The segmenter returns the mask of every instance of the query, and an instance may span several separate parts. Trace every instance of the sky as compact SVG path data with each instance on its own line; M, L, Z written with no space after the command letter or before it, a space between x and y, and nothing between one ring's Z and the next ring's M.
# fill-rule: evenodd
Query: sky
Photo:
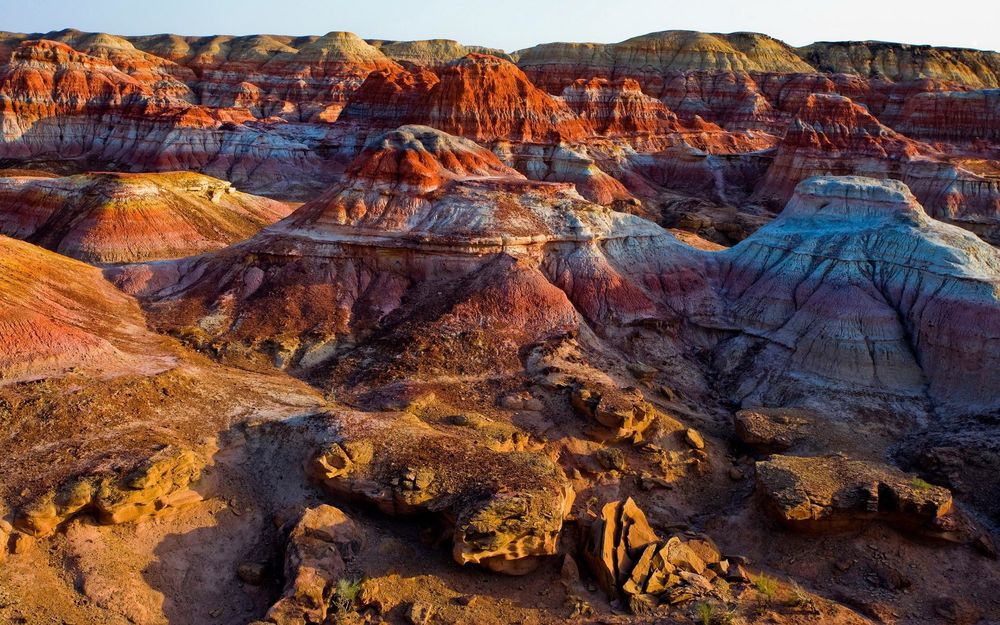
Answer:
M323 34L330 31L350 31L370 39L410 39L446 38L513 51L542 42L563 41L615 42L649 32L676 29L718 32L760 31L797 46L818 41L845 40L875 40L1000 50L1000 0L891 0L763 1L733 0L473 0L462 2L455 0L0 0L0 30L32 33L71 28L125 35L150 34L168 32L189 35L268 33L294 35Z

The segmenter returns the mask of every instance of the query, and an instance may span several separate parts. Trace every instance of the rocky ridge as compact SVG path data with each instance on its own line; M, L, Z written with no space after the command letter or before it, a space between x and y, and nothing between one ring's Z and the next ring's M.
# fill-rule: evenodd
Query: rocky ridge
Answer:
M844 74L814 68L807 54L764 36L660 33L612 45L549 46L534 59L562 57L546 69L449 42L367 42L344 32L318 37L122 37L65 31L0 37L0 107L6 117L5 180L62 192L44 207L102 202L104 184L175 179L168 208L214 207L242 196L228 185L309 199L285 219L227 235L198 255L120 265L99 270L23 242L1 237L0 342L0 415L5 447L0 471L0 621L93 624L379 622L567 622L927 623L996 620L991 594L1000 580L988 517L995 514L996 313L1000 260L987 239L995 227L991 92L984 90L988 54L850 44L883 57ZM216 183L194 174L122 172L197 168L226 178ZM152 245L148 226L120 239ZM63 176L93 168L116 173Z
M292 208L283 203L238 192L227 182L196 174L176 172L167 174L87 174L61 178L18 175L0 177L0 233L29 241L67 256L94 263L120 263L181 257L217 249L246 238L289 213Z

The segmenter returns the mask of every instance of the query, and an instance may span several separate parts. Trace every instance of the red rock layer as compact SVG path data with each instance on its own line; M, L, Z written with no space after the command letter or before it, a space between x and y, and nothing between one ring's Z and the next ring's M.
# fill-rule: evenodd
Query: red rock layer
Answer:
M684 119L699 116L733 130L752 129L779 134L787 121L786 117L761 91L760 87L751 75L745 72L715 72L697 71L670 74L666 77L658 93L663 101Z
M195 169L224 176L230 180L280 192L294 192L297 183L283 180L290 168L322 178L323 167L318 157L296 135L306 133L316 136L315 129L278 128L275 132L248 123L254 118L246 109L205 108L157 91L159 83L143 83L102 58L88 56L58 42L27 41L14 50L8 63L0 68L0 113L3 123L0 157L27 160L70 159L111 165L116 168L150 170Z
M292 209L283 203L238 192L227 182L192 173L164 174L92 174L61 178L41 178L28 176L0 177L0 233L27 240L62 254L89 262L115 263L174 258L213 250L250 237L262 228L287 215Z
M348 168L345 174L348 179L376 185L386 184L407 187L415 191L428 191L438 188L447 180L463 178L519 177L517 172L500 162L496 155L475 143L459 139L427 127L413 126L404 126L381 137L367 146Z
M900 132L929 141L955 142L962 144L978 144L982 147L1000 144L1000 89L962 92L928 92L916 94L906 100L900 112L895 126Z
M574 112L591 125L598 134L606 136L616 136L660 134L685 130L677 116L660 101L643 93L638 82L633 79L628 79L612 82L606 79L579 79L562 91L562 98Z
M906 163L923 152L931 152L930 148L905 137L883 125L865 108L842 96L814 94L807 97L801 109L787 131L773 163L756 194L758 198L778 206L787 202L799 181L811 176L824 174L843 175L862 175L876 177L901 177Z
M534 86L517 66L507 61L486 55L473 54L447 66L441 74L439 83L433 86L411 121L431 126L452 134L487 142L499 139L505 139L526 142L555 142L581 139L592 133L588 125L575 116L566 105Z
M440 80L434 72L420 68L414 68L410 70L400 68L372 72L358 89L351 96L339 119L341 123L381 129L389 129L404 125L411 120L432 89Z
M103 279L99 270L23 242L0 236L0 385L19 380L44 378L61 375L72 367L101 376L111 376L129 372L153 372L171 367L174 361L157 345L157 339L146 331L144 318L135 301L118 291Z

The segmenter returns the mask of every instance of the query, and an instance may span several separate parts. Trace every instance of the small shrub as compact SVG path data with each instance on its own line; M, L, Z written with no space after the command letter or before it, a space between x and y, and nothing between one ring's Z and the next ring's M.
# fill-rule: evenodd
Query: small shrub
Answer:
M739 620L735 610L727 610L722 606L705 602L695 603L696 622L700 625L734 625Z
M932 488L933 485L926 481L918 477L913 477L910 482L912 487L918 490L926 490Z
M697 604L695 607L698 620L701 625L712 625L715 617L715 608L709 603L702 602Z
M793 583L792 587L793 595L792 606L809 613L819 613L819 610L813 597L807 592L797 583Z
M361 579L351 579L343 578L338 580L335 589L332 599L332 604L336 611L343 613L349 612L354 609L355 602L360 591L361 583Z
M729 610L720 613L715 621L719 625L735 625L739 622L743 622L743 620L738 618L738 616L735 610Z
M778 586L777 580L761 573L753 580L754 586L760 597L763 603L768 604L772 603L777 592Z

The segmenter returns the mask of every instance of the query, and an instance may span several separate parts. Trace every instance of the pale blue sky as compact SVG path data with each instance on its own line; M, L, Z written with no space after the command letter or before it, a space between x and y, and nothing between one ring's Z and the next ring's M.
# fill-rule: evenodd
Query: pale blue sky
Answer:
M166 32L193 35L270 33L300 35L347 29L366 38L399 39L446 38L512 50L548 41L586 41L613 42L644 33L670 29L689 29L713 32L760 31L799 46L819 40L873 39L1000 50L1000 0L892 0L828 0L821 2L778 0L752 2L733 0L502 0L461 2L453 0L0 0L0 31L42 32L69 27L120 34L148 34Z

